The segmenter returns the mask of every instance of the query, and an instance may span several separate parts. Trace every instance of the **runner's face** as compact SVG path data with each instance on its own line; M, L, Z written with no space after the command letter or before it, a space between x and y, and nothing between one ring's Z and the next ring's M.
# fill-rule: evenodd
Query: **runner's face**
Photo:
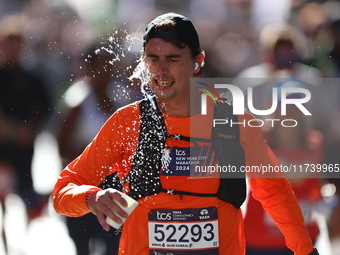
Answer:
M145 50L145 57L147 69L151 75L150 86L158 99L169 100L175 98L184 98L190 94L190 78L194 77L194 60L191 56L190 49L187 47L180 49L170 43L166 42L159 38L153 38L147 43Z

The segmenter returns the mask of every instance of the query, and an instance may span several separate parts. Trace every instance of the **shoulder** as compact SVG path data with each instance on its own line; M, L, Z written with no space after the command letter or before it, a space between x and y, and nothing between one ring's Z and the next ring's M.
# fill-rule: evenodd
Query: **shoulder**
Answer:
M246 109L244 109L244 114L242 114L238 115L238 120L242 122L242 123L245 122L247 123L248 122L250 121L253 122L254 120L254 124L252 125L248 125L248 126L251 126L256 125L255 122L259 122L260 120L255 118L251 112L250 114L250 111ZM247 125L242 125L243 126L247 126Z
M236 78L268 78L268 77L272 71L272 70L269 65L265 64L259 64L247 68L237 74Z
M109 125L116 125L118 129L119 128L130 126L134 126L140 122L140 114L139 101L134 102L121 107L116 110L107 121L106 126Z
M115 113L114 114L116 115L129 117L127 116L139 116L140 114L140 109L139 105L140 101L135 101L135 102L128 104L117 109Z
M140 126L140 114L138 102L134 102L120 108L115 111L108 119L102 127L100 131L101 136L110 139L120 137L130 138L134 137L138 133Z
M304 78L322 78L322 74L320 70L314 67L310 66L300 63L296 63L294 66L294 70L297 76L297 77Z
M238 121L237 125L239 125L240 131L240 136L241 142L246 143L248 143L252 141L261 142L266 141L263 131L264 121L260 119L256 119L246 108L243 115L238 115Z

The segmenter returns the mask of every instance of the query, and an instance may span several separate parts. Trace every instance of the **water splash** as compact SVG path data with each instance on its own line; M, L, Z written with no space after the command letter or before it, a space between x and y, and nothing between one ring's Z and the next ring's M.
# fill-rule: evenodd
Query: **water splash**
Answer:
M112 71L112 75L115 79L117 84L124 84L129 91L124 91L124 88L118 88L117 93L116 94L126 98L127 99L132 99L130 96L131 89L140 83L141 88L140 91L144 93L143 87L147 84L149 80L148 75L146 75L146 67L140 56L140 52L142 49L142 32L138 30L129 33L128 31L120 28L114 28L113 33L106 36L101 34L100 41L100 45L96 52L97 55L102 51L109 53L111 58L108 62L109 67ZM85 59L86 62L90 60Z
M141 92L145 95L153 95L153 91L151 89L149 85L150 79L152 78L152 74L150 73L149 73L144 60L139 60L139 62L135 69L134 69L133 73L129 78L131 81L135 79L137 79L140 81L141 85Z

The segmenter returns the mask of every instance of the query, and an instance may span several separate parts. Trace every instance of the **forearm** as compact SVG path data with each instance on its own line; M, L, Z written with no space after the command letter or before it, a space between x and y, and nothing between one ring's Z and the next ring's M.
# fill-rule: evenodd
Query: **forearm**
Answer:
M92 190L102 190L98 186L100 183L100 177L96 181L93 175L86 174L75 167L75 166L80 164L78 159L76 159L66 167L61 173L55 185L53 192L53 204L55 209L57 213L70 217L77 217L81 216L90 212L86 202L86 194Z
M102 190L96 186L86 185L76 185L71 183L63 186L57 181L56 187L53 193L53 204L56 212L62 215L70 217L78 217L86 214L90 212L90 210L86 202L86 199L89 193L94 190Z

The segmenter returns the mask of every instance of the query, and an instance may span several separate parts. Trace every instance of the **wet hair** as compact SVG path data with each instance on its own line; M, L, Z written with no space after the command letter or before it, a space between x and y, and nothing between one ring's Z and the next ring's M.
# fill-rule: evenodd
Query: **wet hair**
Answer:
M147 72L144 60L145 47L146 47L150 39L155 38L159 38L166 42L170 43L179 49L183 49L187 47L190 49L192 60L200 54L205 52L201 49L197 32L191 21L185 17L179 14L173 13L168 13L157 17L147 25L145 33L143 37L143 48L141 52L141 57L138 64L132 74L129 78L129 80L138 79L141 81L142 92L145 93L151 92L148 86L149 76ZM197 73L193 73L196 78L202 75L202 68L204 64L202 61L201 67Z
M172 44L178 48L180 49L184 49L187 45L188 46L191 52L191 55L193 59L201 53L205 53L204 52L199 46L194 48L182 41L178 39L172 38L160 38L163 40ZM177 32L176 25L175 21L171 19L166 19L168 20L165 20L156 25L155 26L155 31L166 32ZM150 39L146 40L145 45L146 46L149 40Z

